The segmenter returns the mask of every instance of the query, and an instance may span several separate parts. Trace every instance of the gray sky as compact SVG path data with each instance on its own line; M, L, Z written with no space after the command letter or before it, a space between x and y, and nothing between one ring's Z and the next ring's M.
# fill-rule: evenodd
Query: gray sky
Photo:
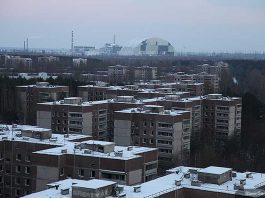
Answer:
M116 42L123 45L135 39L153 37L161 37L171 42L177 51L210 52L233 52L237 51L244 52L265 51L265 0L0 0L0 47L23 47L23 41L29 36L30 47L39 48L70 48L71 44L71 30L75 30L75 45L88 45L100 47L106 42L111 42L115 33L118 41Z

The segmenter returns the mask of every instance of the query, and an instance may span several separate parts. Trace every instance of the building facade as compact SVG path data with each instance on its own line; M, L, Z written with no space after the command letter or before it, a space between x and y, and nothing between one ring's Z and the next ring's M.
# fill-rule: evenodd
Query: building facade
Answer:
M159 149L159 164L161 168L168 168L174 164L185 163L188 161L190 152L190 145L191 125L190 112L184 111L164 110L164 106L150 105L145 105L141 108L135 108L118 111L115 112L114 117L114 142L119 145L137 145L141 146L154 147Z
M59 100L65 98L63 97L68 97L69 93L69 87L65 86L57 86L49 85L49 83L45 82L39 82L35 85L19 86L16 87L16 92L17 100L16 105L17 111L17 115L19 119L19 123L27 124L36 125L36 109L37 103L43 102L47 102Z

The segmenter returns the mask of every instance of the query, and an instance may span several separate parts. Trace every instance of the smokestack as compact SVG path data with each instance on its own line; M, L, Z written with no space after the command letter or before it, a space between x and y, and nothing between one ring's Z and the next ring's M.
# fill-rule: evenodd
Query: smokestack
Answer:
M24 52L26 47L25 39L24 42Z
M27 52L29 49L29 44L28 39L27 37L26 44Z
M72 35L71 44L71 51L73 54L74 46L74 31L72 31Z
M113 42L115 45L116 43L116 37L114 33Z

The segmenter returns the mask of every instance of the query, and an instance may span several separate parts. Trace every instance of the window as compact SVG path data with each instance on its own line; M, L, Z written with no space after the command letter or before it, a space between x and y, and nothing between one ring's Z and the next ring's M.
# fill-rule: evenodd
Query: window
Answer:
M63 113L63 116L66 117L67 117L67 113Z
M17 161L21 161L21 157L22 159L21 154L16 154L16 159Z
M15 194L16 196L20 196L20 190L18 189L16 189Z
M16 177L15 182L15 184L20 185L20 178Z
M151 131L151 135L153 136L154 135L154 131Z
M143 138L142 143L146 143L146 138Z
M84 177L84 169L79 169L78 171L78 175L81 177Z
M143 134L146 135L146 130L145 131L144 129Z
M60 168L60 176L63 176L64 174L64 168Z
M173 128L173 125L169 123L159 123L158 126L160 128Z
M57 124L60 124L60 120L57 120Z
M29 179L25 179L25 186L29 186L30 184L30 180Z
M31 194L32 193L28 190L26 190L25 193L27 195Z
M91 178L95 178L95 171L91 171Z
M145 122L144 121L143 126L147 126L147 122Z
M150 126L153 127L154 125L153 121L152 123L151 121Z
M3 171L3 165L1 163L0 167L0 171Z
M4 153L0 152L0 160L3 160L3 154Z
M0 183L3 183L3 178L4 177L0 176Z
M155 143L154 142L153 139L150 139L149 142L151 144Z
M25 161L28 162L30 162L30 155L26 155L25 157Z
M21 172L21 167L20 166L16 166L16 172L19 173Z
M25 173L28 174L30 173L30 168L31 167L27 166L25 168Z

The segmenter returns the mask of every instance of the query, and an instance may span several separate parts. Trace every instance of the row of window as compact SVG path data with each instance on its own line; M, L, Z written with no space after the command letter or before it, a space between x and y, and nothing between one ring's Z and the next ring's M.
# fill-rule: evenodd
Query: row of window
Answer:
M15 195L16 197L20 197L22 194L22 190L18 189L15 189ZM27 195L31 193L29 190L24 190L24 195ZM7 193L5 193L4 197L7 198L11 197L11 195ZM3 195L3 190L4 189L0 188L0 196Z
M30 186L30 179L25 178L27 179L21 179L20 177L16 177L15 180L15 184L17 185L21 185L22 184L21 180L24 180L24 185L26 186ZM5 181L5 183L6 187L9 187L11 184L11 182L9 181ZM0 183L2 184L4 181L4 180L3 176L0 176Z
M16 161L22 161L22 155L19 153L17 153L16 156ZM30 162L30 155L25 155L24 161L25 160L26 162ZM4 158L4 156L2 152L0 154L0 160L3 160ZM10 161L10 158L6 158L6 161Z

